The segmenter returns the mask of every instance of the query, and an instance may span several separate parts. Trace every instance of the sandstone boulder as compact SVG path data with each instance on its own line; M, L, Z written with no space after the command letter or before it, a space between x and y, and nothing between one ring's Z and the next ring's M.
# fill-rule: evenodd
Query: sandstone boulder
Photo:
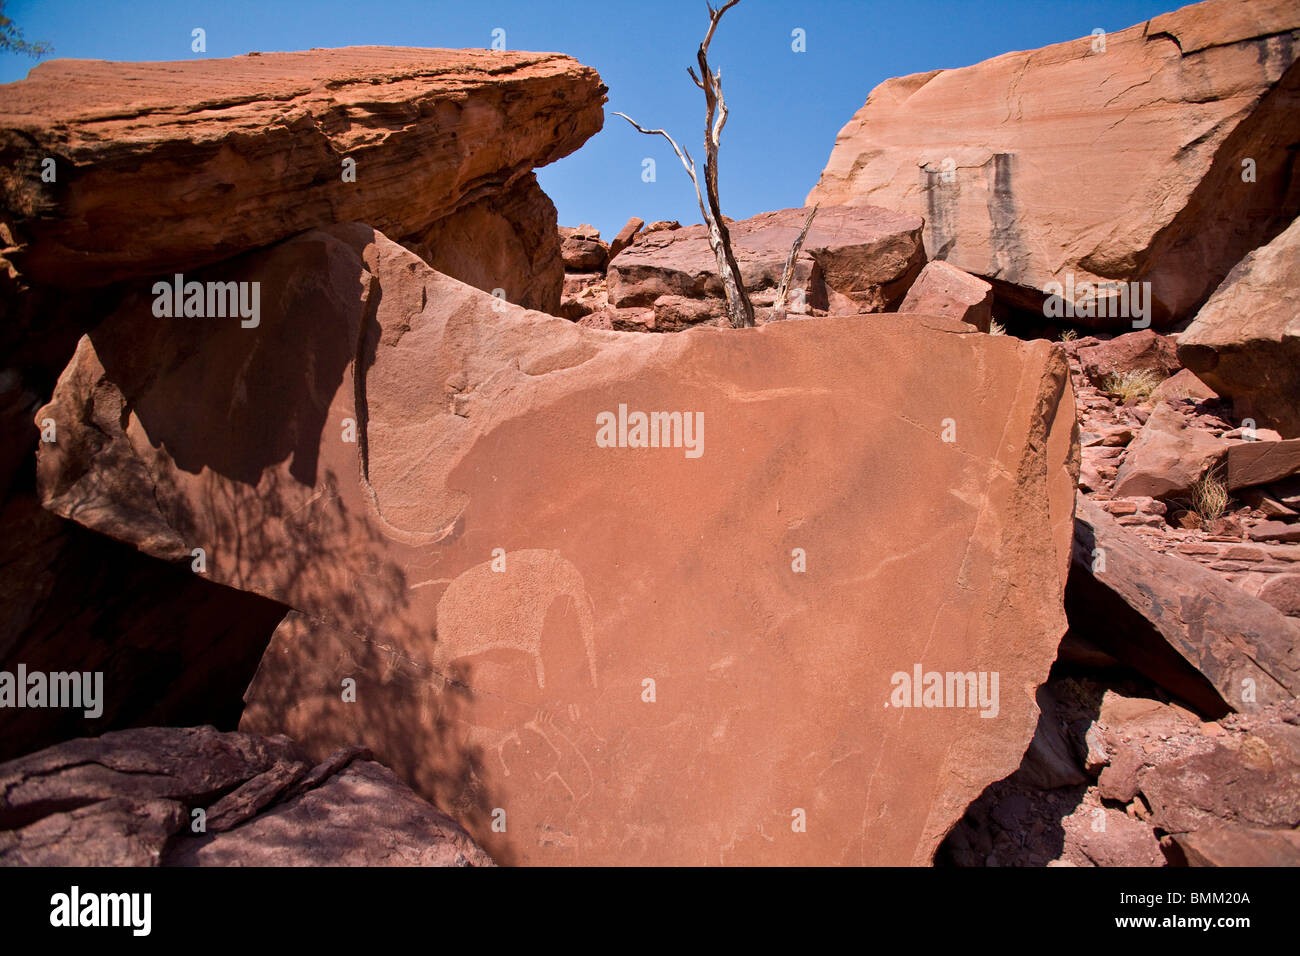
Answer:
M1194 373L1187 369L1180 369L1156 387L1151 394L1152 401L1156 403L1189 399L1198 402L1219 398L1219 394L1205 384Z
M609 247L598 239L588 239L571 236L563 240L560 248L565 270L583 272L604 269L610 254Z
M560 308L564 273L561 245L553 226L557 214L553 204L530 171L505 190L489 195L440 219L407 246L437 270L492 294L496 289L509 302L553 314Z
M1281 521L1270 520L1261 523L1251 528L1248 535L1253 541L1300 542L1300 524L1289 524Z
M1232 271L1197 314L1192 324L1177 337L1180 361L1220 393L1232 398L1237 416L1254 418L1258 425L1276 427L1285 437L1300 437L1300 315L1296 308L1297 291L1300 287L1300 218L1274 240L1246 256Z
M375 47L357 47L148 64L62 59L38 64L23 81L0 86L0 215L21 245L11 259L30 281L76 287L192 269L318 226L353 219L369 222L397 239L419 241L436 222L493 195L505 193L532 169L568 155L602 127L604 88L596 72L561 54ZM44 157L56 158L57 188L41 181ZM355 181L347 181L345 160L355 160Z
M603 272L565 272L560 310L555 313L571 320L577 321L591 314L605 309L608 304L608 297L606 279Z
M1300 832L1293 830L1255 828L1226 823L1218 826L1208 826L1191 833L1174 834L1172 838L1183 854L1188 865L1202 867L1300 867Z
M993 293L991 285L940 260L935 260L926 264L904 298L899 308L899 312L913 312L948 316L973 325L983 332L989 332L992 316Z
M315 865L493 865L458 825L419 797L360 749L340 751L313 769L303 752L288 738L217 732L211 727L142 729L109 733L100 738L72 740L0 766L0 866Z
M1207 723L1180 706L1144 696L1140 684L1121 679L1123 694L1093 679L1053 677L1040 691L1056 698L1057 734L1067 736L1078 751L1097 752L1093 783L1050 787L1055 781L1033 781L1025 771L1035 758L1032 746L1018 772L988 788L971 807L940 849L945 859L962 866L1234 866L1295 865L1297 858L1296 823L1300 815L1297 787L1300 759L1300 702L1289 700Z
M69 438L41 451L40 484L49 508L164 557L206 548L210 577L292 605L248 692L243 728L293 730L317 761L340 746L365 745L505 863L925 863L973 797L1017 766L1038 721L1032 690L1044 679L1065 628L1060 599L1068 564L1076 454L1067 364L1056 346L980 335L949 319L882 316L867 325L852 316L657 337L601 332L507 305L436 272L374 230L355 224L308 233L218 271L274 287L257 330L232 322L159 322L145 299L128 305L83 339L45 414L59 419ZM608 423L629 410L682 412L680 430L667 418L656 448Z
M490 866L495 865L455 821L416 794L385 767L371 760L354 760L313 787L231 829L198 837L188 835L174 842L162 860L165 866Z
M636 235L645 225L644 220L632 216L610 244L609 251L609 256L611 260L635 240Z
M791 308L792 313L814 308L831 309L839 313L878 312L897 306L923 264L920 240L921 219L873 207L850 208L823 206L818 212L797 261L790 302L801 299L805 308ZM723 293L705 225L646 233L609 264L610 303L616 307L649 306L663 294L698 299L722 299ZM764 213L729 225L734 250L743 280L756 305L770 305L790 251L808 215L807 209L787 209Z
M1105 388L1108 376L1136 372L1150 372L1162 379L1169 377L1180 368L1176 347L1173 339L1147 329L1121 335L1078 350L1078 356L1083 372L1094 385Z
M1227 445L1225 462L1226 478L1229 489L1234 491L1242 488L1273 483L1300 474L1300 438L1280 441L1257 440L1233 442Z
M1078 496L1073 562L1067 599L1072 629L1210 717L1231 710L1247 712L1300 695L1300 625L1266 602L1252 596L1212 571L1180 557L1153 551L1090 498Z
M114 798L185 801L203 807L258 776L284 766L297 767L304 774L311 766L291 740L281 736L267 738L241 733L222 734L209 727L188 728L145 728L111 732L100 737L72 740L0 765L0 829L13 830L51 814Z
M1153 821L1168 833L1185 833L1211 827L1226 819L1248 826L1291 830L1300 824L1300 724L1280 719L1244 731L1211 738L1184 754L1164 755L1149 752L1138 776L1139 788L1151 809ZM1286 711L1295 719L1294 703Z
M1145 424L1128 448L1127 454L1117 473L1114 494L1121 497L1142 496L1169 498L1186 495L1195 482L1218 463L1227 450L1228 442L1190 424L1180 408L1170 403L1160 403L1154 408Z
M1294 574L1278 574L1271 577L1260 589L1258 597L1275 607L1284 614L1293 617L1300 617L1300 573Z
M1101 38L1087 36L1035 50L1009 53L969 67L914 74L882 82L838 135L830 159L807 203L870 203L924 217L926 254L997 283L999 295L1037 311L1048 283L1150 282L1153 324L1160 329L1189 316L1241 258L1289 223L1300 211L1294 144L1300 112L1299 7L1291 0L1207 0ZM1079 317L1076 323L1118 329L1133 328L1131 314ZM1243 157L1254 160L1247 178Z

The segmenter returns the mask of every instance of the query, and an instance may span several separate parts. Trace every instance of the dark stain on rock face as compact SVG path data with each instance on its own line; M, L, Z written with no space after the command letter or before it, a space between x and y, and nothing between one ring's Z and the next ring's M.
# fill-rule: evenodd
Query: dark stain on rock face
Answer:
M1295 43L1300 31L1289 33L1283 33L1272 36L1255 38L1251 43L1262 73L1266 76L1280 76L1296 60Z
M1015 283L1020 281L1028 256L1019 227L1013 183L1016 156L1009 153L997 153L992 158L992 174L988 202L992 256L987 275Z
M945 260L957 241L956 226L960 186L956 173L955 166L949 170L929 164L920 166L921 187L925 194L926 207L924 243L929 260ZM944 180L945 173L950 181Z

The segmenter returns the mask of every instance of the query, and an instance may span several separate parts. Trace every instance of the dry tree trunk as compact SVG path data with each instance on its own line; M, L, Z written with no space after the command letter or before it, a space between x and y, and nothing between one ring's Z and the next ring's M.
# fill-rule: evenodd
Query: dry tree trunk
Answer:
M697 57L703 81L688 66L688 74L706 96L705 159L706 194L709 205L710 244L714 251L727 302L731 326L738 328L755 326L753 307L744 286L732 249L730 235L721 211L718 195L718 154L721 133L727 120L728 110L723 96L720 69L712 72L707 61L708 47L722 15L740 0L729 0L716 11L709 4L710 25L705 38L698 48Z
M718 195L718 172L717 165L720 136L727 119L728 112L722 93L720 71L711 71L707 61L708 47L722 15L740 0L728 0L716 11L709 4L710 27L697 52L697 58L704 82L688 66L688 72L698 87L704 91L706 99L705 160L705 188L702 194L694 162L687 151L679 146L663 129L647 130L623 113L617 112L639 131L648 135L662 135L668 140L694 184L702 215L709 231L709 238L726 298L730 326L738 328L755 326L753 306L744 287L739 268L732 249L730 235L722 215Z
M819 206L817 203L812 209L787 258L774 302L774 308L771 321L780 321L786 318L786 302L789 286L792 281L797 258Z

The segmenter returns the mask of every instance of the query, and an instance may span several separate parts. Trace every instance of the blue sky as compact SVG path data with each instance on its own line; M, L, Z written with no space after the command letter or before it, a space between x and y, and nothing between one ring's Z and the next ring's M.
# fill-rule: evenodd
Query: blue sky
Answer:
M248 52L375 44L432 47L489 47L495 28L504 29L507 48L564 52L599 71L610 91L605 128L575 154L538 172L542 185L555 202L563 225L591 223L609 240L630 216L699 222L693 189L666 142L637 133L611 111L625 111L646 127L665 127L702 162L703 97L685 74L707 25L704 0L281 0L202 2L187 0L9 0L4 9L29 39L53 43L53 57L159 60L233 56ZM1111 33L1183 4L1165 0L744 0L726 14L711 48L710 62L721 69L731 115L721 143L720 188L724 213L739 219L770 209L800 205L828 159L836 135L879 82L891 76L974 63L1012 50L1027 49L1086 35L1098 26ZM22 56L0 55L0 83L21 79L35 62ZM191 29L206 29L207 53L191 53ZM648 156L657 161L656 182L642 182L642 162ZM807 52L792 51L792 30L805 31Z

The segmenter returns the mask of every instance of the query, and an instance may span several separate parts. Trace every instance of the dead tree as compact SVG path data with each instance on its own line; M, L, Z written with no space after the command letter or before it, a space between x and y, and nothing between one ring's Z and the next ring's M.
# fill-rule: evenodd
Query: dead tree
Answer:
M697 52L700 75L688 66L688 73L699 88L704 91L706 103L705 150L705 186L702 193L695 164L688 151L682 147L663 129L645 129L625 114L616 112L640 132L649 135L662 135L670 144L693 182L702 216L709 231L709 241L716 260L719 275L726 299L728 315L731 326L737 328L755 326L754 309L744 285L732 248L730 234L721 211L718 195L718 153L721 133L727 121L728 111L722 92L721 71L712 71L707 60L708 48L722 15L740 0L728 0L717 11L708 3L710 23L707 33ZM793 260L807 230L806 225L787 265L787 271L792 271Z
M771 321L780 321L785 319L787 314L786 303L789 287L793 279L797 259L810 227L819 207L818 203L811 210L801 231L795 241L787 258L774 301Z

